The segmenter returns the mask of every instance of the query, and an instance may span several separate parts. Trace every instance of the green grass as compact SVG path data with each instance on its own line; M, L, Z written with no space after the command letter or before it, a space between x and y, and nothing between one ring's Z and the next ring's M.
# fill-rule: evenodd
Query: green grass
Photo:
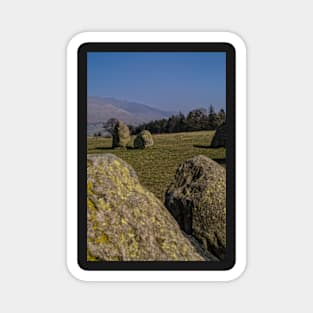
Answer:
M174 178L177 167L184 161L194 156L202 154L216 160L225 160L225 148L214 149L209 147L215 131L202 131L198 132L187 132L171 134L165 134L153 135L154 142L154 146L143 150L133 149L131 142L128 149L111 149L112 141L110 138L96 137L88 137L88 154L98 153L112 153L119 157L128 163L134 168L138 175L142 185L152 192L163 202L166 189Z

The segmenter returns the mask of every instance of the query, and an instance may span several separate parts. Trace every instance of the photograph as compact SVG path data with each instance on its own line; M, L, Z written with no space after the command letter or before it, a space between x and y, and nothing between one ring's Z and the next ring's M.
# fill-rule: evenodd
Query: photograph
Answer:
M226 248L226 143L227 139L226 110L226 52L92 52L87 52L87 258L87 262L120 261L190 261L217 262L224 259Z

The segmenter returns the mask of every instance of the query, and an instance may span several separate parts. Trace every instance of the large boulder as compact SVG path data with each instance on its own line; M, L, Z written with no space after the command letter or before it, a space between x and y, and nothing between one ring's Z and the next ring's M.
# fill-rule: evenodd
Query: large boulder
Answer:
M216 147L214 148L221 147L226 147L227 139L227 127L225 123L218 127L212 140L211 147Z
M177 169L174 182L170 186L166 192L165 197L165 204L177 221L183 230L188 234L193 236L202 246L204 250L212 253L221 260L224 256L226 245L226 173L224 168L212 160L205 156L199 155L182 163Z
M88 156L87 169L88 200L87 207L87 230L88 260L121 261L200 261L205 259L197 253L196 249L183 234L180 228L173 217L157 198L140 184L136 172L126 162L111 154Z
M143 149L148 147L153 146L154 142L153 141L152 135L151 135L150 131L146 130L143 130L137 135L134 141L134 147L136 148Z
M128 127L125 123L121 121L117 121L117 122L114 127L112 137L112 146L113 148L117 147L121 147L125 148L130 141L130 132Z

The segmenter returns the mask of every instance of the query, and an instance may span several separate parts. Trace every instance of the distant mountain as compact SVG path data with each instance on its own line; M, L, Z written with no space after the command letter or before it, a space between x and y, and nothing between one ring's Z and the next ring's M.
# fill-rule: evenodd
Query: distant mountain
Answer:
M128 124L136 126L142 123L169 117L173 112L168 112L156 109L144 104L140 103L133 102L107 97L88 97L87 102L87 110L88 132L90 134L94 131L98 131L100 124L105 122L111 118L115 118L123 121Z

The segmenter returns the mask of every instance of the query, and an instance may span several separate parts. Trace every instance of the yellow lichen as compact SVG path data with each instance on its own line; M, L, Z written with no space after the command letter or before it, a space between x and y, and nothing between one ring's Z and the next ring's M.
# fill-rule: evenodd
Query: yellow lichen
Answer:
M97 244L106 243L108 242L108 237L107 235L103 233L100 237L98 237L95 241Z

